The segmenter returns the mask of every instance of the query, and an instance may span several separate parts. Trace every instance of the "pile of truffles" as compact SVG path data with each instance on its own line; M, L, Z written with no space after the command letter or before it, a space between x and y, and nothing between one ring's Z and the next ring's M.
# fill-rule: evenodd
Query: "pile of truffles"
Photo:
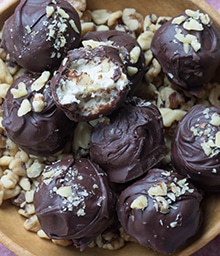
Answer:
M135 38L128 33L116 30L94 31L81 35L81 24L79 14L69 2L62 0L21 0L14 13L5 23L3 28L1 46L9 55L10 59L25 69L25 73L17 78L8 90L3 103L3 124L9 139L25 152L36 157L47 158L47 164L42 173L34 195L34 207L41 227L48 237L52 239L71 240L76 247L83 251L95 238L106 230L122 227L126 234L142 245L161 253L171 254L184 244L198 232L202 222L202 207L203 191L213 192L220 191L220 108L196 104L176 126L171 147L171 162L164 164L163 160L167 153L165 134L161 112L155 104L141 97L139 89L148 70L143 50ZM197 96L204 85L213 78L220 63L220 33L207 15L196 11L187 10L182 14L163 23L154 35L151 45L152 54L160 63L163 73L172 83L174 87ZM73 140L76 126L86 122L90 132L89 142L90 146L88 154L76 153L68 149L68 142ZM81 138L88 135L80 134Z

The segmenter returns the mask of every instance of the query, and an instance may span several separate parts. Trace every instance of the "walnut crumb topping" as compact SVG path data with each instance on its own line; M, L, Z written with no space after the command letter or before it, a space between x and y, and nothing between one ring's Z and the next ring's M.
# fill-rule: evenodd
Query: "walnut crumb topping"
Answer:
M54 41L53 45L54 51L51 55L50 57L53 58L61 58L62 56L60 52L60 50L66 46L67 42L66 36L68 36L67 30L70 24L70 26L76 33L80 33L80 32L76 25L74 20L70 18L69 14L63 9L57 5L56 1L51 1L54 6L50 5L47 6L45 11L46 11L47 18L51 20L49 21L51 22L47 21L44 22L44 26L48 28L48 31L46 40L49 41Z
M195 137L200 138L201 142L200 144L203 151L207 157L213 157L220 153L220 133L217 129L220 124L220 116L217 112L210 114L209 109L210 108L206 108L202 113L204 118L207 120L199 124L199 122L195 124L190 127L190 131L192 132Z
M163 182L159 182L158 184L152 185L148 191L148 195L153 199L156 212L161 212L159 213L165 214L169 213L171 208L175 210L179 209L178 208L175 204L175 203L180 196L183 195L188 192L189 193L193 193L195 189L190 189L186 178L179 180L175 177L172 182L167 183ZM166 177L171 176L171 172L163 172L162 175ZM171 226L175 226L173 223Z
M199 51L201 48L201 44L196 36L189 33L191 31L202 31L204 30L204 26L206 26L210 25L210 19L208 15L200 12L187 9L185 12L186 16L182 15L177 17L172 20L172 24L177 25L175 39L176 39L183 44L183 48L186 54L188 53L191 47L192 47L195 52ZM183 31L187 31L187 35L184 35ZM180 28L180 25L182 25L182 28Z

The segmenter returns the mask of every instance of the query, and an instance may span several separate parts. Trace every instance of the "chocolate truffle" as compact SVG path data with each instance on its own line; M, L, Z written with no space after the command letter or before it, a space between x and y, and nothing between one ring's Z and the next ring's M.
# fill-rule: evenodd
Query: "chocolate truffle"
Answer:
M173 141L171 151L171 159L173 164L178 172L189 177L200 187L207 191L220 192L220 108L211 106L211 107L198 104L190 109L180 122L176 130Z
M163 24L156 32L152 40L151 49L154 55L160 64L164 73L167 75L170 80L180 88L193 94L197 94L205 83L209 82L213 78L220 63L220 33L214 24L210 20L209 16L198 11L186 10L184 13Z
M9 138L22 149L28 153L39 156L49 156L63 149L68 139L72 135L75 123L69 120L61 110L57 108L54 102L49 84L50 73L46 71L40 75L26 74L16 79L7 92L3 107L3 124Z
M144 178L134 183L128 187L120 194L117 205L117 211L119 220L125 232L143 246L153 249L155 251L166 254L174 253L180 246L185 244L189 238L193 237L198 232L202 218L202 212L201 207L202 195L195 186L191 184L188 180L177 173L160 169L151 169Z
M60 67L53 77L51 81L52 92L57 106L62 109L71 120L77 121L88 121L99 117L103 115L107 115L120 106L125 100L130 89L129 80L125 69L119 56L118 50L112 47L105 46L101 46L93 49L85 49L83 47L69 51L67 56L63 61Z
M127 71L128 77L131 83L132 93L136 90L140 84L146 71L144 54L136 39L130 35L124 32L115 30L108 30L106 31L91 31L87 33L83 36L82 40L82 44L86 47L95 47L98 45L102 44L117 48L119 51L119 55Z
M86 158L75 159L71 155L46 167L42 174L42 179L34 194L34 204L37 216L41 226L45 233L52 239L71 239L76 247L81 250L85 249L87 245L107 228L111 225L115 215L115 198L108 184L108 181L106 173L102 171L102 169Z
M90 155L91 159L101 166L107 173L111 182L124 183L136 178L147 172L153 166L160 162L165 155L165 147L163 133L163 128L162 119L159 111L156 106L139 98L134 97L128 100L120 108L110 115L108 121L97 124L94 128L91 135L91 140Z
M5 22L2 34L2 47L9 53L11 57L15 59L21 66L30 71L36 72L40 72L58 67L68 50L77 47L80 41L81 31L80 19L76 11L67 1L59 0L21 0L16 9L14 14Z

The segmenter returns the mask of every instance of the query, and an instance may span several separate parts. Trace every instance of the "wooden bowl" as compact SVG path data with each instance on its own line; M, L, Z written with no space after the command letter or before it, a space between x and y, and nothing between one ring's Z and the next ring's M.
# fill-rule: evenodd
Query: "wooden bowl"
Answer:
M18 255L26 256L27 255L39 255L56 256L61 255L82 256L94 256L104 254L107 256L129 256L133 255L144 256L159 256L159 254L155 254L154 252L134 243L129 243L122 249L114 251L102 250L97 248L93 249L87 249L82 253L71 247L62 247L55 245L49 241L39 238L36 234L26 231L23 226L24 218L17 213L17 209L8 202L5 202L0 208L0 242ZM152 13L164 16L173 16L181 13L186 9L198 9L209 14L212 20L218 27L220 30L220 15L202 0L148 0L119 0L121 1L111 0L100 1L94 0L87 0L88 4L88 9L96 9L107 8L113 11L127 7L132 7L144 15ZM206 195L205 201L204 218L204 224L198 235L187 245L178 251L175 255L183 256L187 256L195 252L217 236L220 230L220 194L215 194L213 195ZM0 2L0 27L4 22L4 21L13 11L18 1L16 0L5 0Z

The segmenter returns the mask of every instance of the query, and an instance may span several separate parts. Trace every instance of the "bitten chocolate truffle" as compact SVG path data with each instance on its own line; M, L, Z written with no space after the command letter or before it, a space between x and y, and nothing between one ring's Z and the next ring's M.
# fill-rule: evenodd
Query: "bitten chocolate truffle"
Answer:
M151 169L144 178L132 184L123 191L119 197L117 205L117 211L119 220L126 233L142 245L160 253L169 254L174 253L180 246L185 244L189 238L193 237L198 232L202 218L201 204L202 200L202 196L195 186L192 185L189 180L174 172L161 169Z
M36 210L36 214L43 230L51 239L71 239L76 247L81 250L85 249L87 245L107 228L111 225L115 215L115 199L111 190L108 184L106 173L102 171L99 167L89 160L84 158L79 159L75 159L71 156L67 156L67 157L46 167L42 174L42 179L34 194L34 205Z
M189 177L199 186L206 191L219 192L220 190L220 108L207 106L198 104L190 109L180 122L176 130L173 141L171 151L171 159L173 164L178 172Z
M3 106L3 121L2 123L6 131L9 138L22 149L28 153L39 156L49 156L63 149L67 141L70 137L72 135L75 123L69 120L61 110L57 108L54 102L49 84L50 80L50 72L46 71L39 75L25 74L15 80L9 89L6 95Z
M59 69L53 77L51 81L52 92L57 106L64 111L67 116L72 120L77 121L88 121L99 117L103 115L108 115L121 105L125 100L130 90L130 86L126 71L120 59L118 50L112 47L105 46L101 46L93 49L85 49L83 47L69 51L67 56L63 61Z
M197 94L205 83L209 82L213 78L220 63L220 33L215 26L210 20L209 16L198 11L186 10L184 13L163 24L156 32L152 40L151 49L154 55L160 64L164 72L172 82L180 88L193 94Z
M119 55L122 61L126 68L128 77L131 83L132 93L136 90L140 84L146 71L144 54L136 39L130 35L124 32L113 30L108 30L106 31L91 31L87 33L83 37L81 41L84 47L95 47L98 45L102 44L117 48L119 51Z
M77 47L80 41L81 29L80 20L77 12L67 1L59 0L21 0L12 16L4 24L2 35L2 46L10 55L13 58L23 67L30 71L36 72L40 72L58 67L68 50Z
M107 172L111 182L122 183L135 179L148 171L152 167L161 161L165 154L165 146L164 142L162 118L156 106L150 103L135 97L126 101L125 104L109 116L109 120L106 122L102 122L96 125L93 130L91 136L91 140L90 155L91 159L101 166Z

